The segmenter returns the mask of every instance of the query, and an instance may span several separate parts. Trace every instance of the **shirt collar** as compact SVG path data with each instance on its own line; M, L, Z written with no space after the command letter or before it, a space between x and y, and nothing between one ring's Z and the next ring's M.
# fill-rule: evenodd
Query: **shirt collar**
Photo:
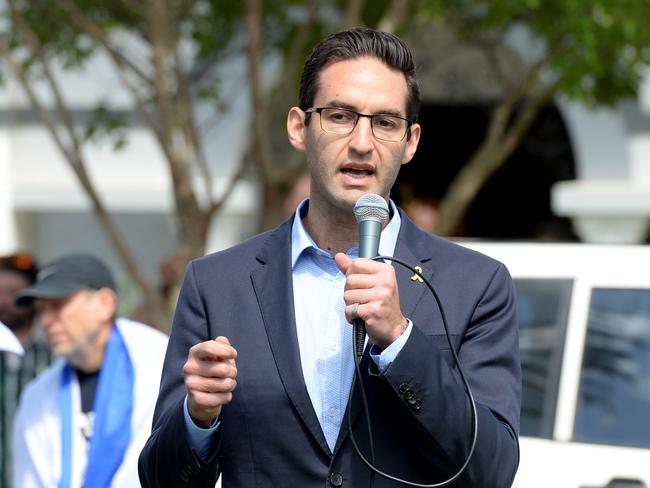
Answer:
M332 254L318 247L304 227L302 220L307 213L310 200L306 199L300 203L294 216L292 227L292 269L294 268L298 259L305 250L311 248L315 249L318 253L330 256ZM396 206L391 199L389 203L392 216L389 222L381 232L379 248L379 255L393 256L401 224L401 218ZM348 254L354 256L358 256L358 245L348 249Z

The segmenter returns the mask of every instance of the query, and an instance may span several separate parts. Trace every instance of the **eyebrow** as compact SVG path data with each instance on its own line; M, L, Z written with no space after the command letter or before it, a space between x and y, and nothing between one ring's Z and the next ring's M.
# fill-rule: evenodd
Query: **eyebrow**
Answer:
M340 108L358 112L357 108L350 104L337 100L332 100L324 105L325 107L330 108ZM382 109L367 115L392 115L404 118L407 117L397 110L389 109Z

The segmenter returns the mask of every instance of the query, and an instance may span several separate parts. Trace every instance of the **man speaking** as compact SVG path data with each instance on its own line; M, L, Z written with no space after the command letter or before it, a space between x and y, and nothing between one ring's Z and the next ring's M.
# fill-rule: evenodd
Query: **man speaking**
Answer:
M452 340L475 399L477 428L473 455L452 486L491 488L509 487L517 469L520 396L520 370L513 287L507 269L498 262L421 231L388 199L401 165L412 160L422 131L417 121L420 99L411 52L396 36L362 27L331 35L316 46L303 68L298 106L289 110L287 124L290 144L306 155L310 176L310 194L289 220L275 229L225 251L197 259L188 265L172 328L151 437L140 455L139 474L144 487L211 486L221 474L224 488L361 486L390 487L404 486L398 479L422 485L440 483L458 474L472 451L474 432L473 408L445 336L441 312L421 281L411 271L358 256L358 226L352 211L359 198L369 193L380 195L389 204L389 216L380 234L379 255L394 256L419 267L440 296ZM358 380L348 407L355 368L350 321L364 320L368 338L359 370L369 409L366 419ZM361 459L362 455L388 476L377 474Z

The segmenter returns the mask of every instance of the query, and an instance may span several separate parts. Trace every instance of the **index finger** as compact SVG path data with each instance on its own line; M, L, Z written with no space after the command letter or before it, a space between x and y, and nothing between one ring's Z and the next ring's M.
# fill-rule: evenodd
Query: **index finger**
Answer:
M387 265L383 262L379 262L368 258L358 258L353 260L348 269L346 274L369 274L377 272L382 267Z
M191 348L190 352L197 360L228 360L235 359L237 355L236 349L230 345L216 340L210 340L196 345Z

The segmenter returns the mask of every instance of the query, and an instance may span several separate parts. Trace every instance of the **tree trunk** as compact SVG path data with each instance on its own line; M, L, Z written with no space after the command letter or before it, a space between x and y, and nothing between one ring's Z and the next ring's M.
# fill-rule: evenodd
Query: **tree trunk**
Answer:
M507 157L497 141L493 143L488 142L481 147L461 170L448 189L438 210L437 220L433 232L445 236L452 236L456 234L462 222L469 207L481 189L491 176L503 163Z
M490 124L486 131L486 137L482 143L451 184L443 198L438 211L438 216L435 227L431 231L444 236L454 235L458 231L469 208L479 192L495 171L501 167L515 150L530 127L543 105L551 99L557 88L557 83L550 83L522 102L522 107L515 109L513 104L507 98L493 109ZM514 112L514 117L510 124L506 122L512 118Z

